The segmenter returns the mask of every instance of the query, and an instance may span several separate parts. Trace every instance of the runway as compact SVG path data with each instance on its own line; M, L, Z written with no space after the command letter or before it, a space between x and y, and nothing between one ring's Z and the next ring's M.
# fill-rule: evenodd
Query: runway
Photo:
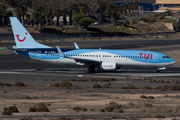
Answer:
M106 72L98 71L95 73L88 73L86 67L74 66L69 66L49 64L40 62L25 58L25 57L17 55L12 51L8 50L1 50L0 53L0 74L1 78L0 81L14 83L12 82L18 81L22 81L26 83L27 84L39 85L50 84L59 82L63 80L82 79L101 78L112 78L127 80L126 77L162 77L169 78L178 79L180 75L180 66L173 66L169 67L165 70L160 73L156 73L156 69L152 68L123 68L114 72ZM124 49L147 50L151 50L160 52L168 50L180 50L180 40L151 40L153 41L145 40L135 40L125 41L120 41L84 41L78 42L81 49L82 48L97 48L101 45L103 49L117 49L119 48ZM55 41L57 42L46 42L42 44L44 44L52 46L57 45L66 47L73 48L74 46L72 42L59 42ZM0 44L0 46L10 46L14 43L2 43L4 44ZM43 81L46 79L56 79L56 81Z

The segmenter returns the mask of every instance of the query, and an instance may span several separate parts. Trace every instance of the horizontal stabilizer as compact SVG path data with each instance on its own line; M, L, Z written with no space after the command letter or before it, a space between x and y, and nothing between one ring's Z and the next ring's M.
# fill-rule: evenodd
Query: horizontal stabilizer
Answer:
M7 47L8 49L13 50L24 52L28 52L28 50L24 49L19 49L11 47Z

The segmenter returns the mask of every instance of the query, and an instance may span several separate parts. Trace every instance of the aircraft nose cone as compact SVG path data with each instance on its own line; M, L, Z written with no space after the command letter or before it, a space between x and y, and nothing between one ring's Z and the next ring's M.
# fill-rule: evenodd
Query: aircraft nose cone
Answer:
M171 59L170 62L171 64L175 64L177 62L175 60Z

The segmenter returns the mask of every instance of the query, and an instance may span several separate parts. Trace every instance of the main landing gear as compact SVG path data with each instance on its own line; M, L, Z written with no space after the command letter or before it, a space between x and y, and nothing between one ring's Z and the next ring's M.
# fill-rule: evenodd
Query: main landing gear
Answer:
M95 67L92 66L88 68L88 72L90 73L95 72Z

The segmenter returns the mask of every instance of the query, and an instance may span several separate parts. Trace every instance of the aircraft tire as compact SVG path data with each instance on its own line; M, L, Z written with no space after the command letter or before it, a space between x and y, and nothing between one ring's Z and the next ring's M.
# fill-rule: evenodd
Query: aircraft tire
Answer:
M95 67L89 67L88 70L89 73L95 72Z

